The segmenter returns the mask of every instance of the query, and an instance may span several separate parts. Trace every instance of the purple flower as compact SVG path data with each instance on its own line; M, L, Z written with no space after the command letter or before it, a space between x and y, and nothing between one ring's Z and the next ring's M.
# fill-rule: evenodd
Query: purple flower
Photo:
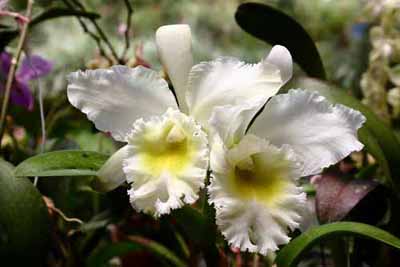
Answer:
M33 106L34 100L32 93L29 87L29 81L47 75L52 69L52 63L36 55L26 56L22 62L15 76L15 80L13 82L10 95L10 100L13 104L25 107L29 111L33 110ZM4 51L5 52L0 53L0 77L3 79L0 79L0 91L4 91L5 86L5 82L11 65L12 58L10 54Z

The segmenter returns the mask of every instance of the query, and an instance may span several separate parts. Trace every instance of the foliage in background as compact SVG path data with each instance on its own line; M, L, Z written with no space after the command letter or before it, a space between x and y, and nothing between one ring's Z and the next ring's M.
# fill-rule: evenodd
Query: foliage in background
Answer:
M271 266L275 256L279 267L294 266L301 260L301 266L392 266L400 261L399 252L377 241L399 248L400 216L395 212L399 201L400 145L395 133L398 117L398 60L397 49L399 9L395 6L383 7L383 1L373 1L363 10L365 1L350 0L315 0L309 1L291 0L257 1L268 4L284 20L287 13L305 30L296 41L284 37L293 34L293 28L276 28L282 32L281 40L275 38L270 27L277 27L272 15L255 5L253 10L245 9L240 0L196 1L130 1L133 8L132 26L128 27L128 7L124 1L37 0L33 10L34 19L41 16L40 23L31 27L24 50L26 55L37 54L53 63L53 70L49 76L30 82L30 87L37 100L39 87L44 91L44 110L47 139L42 138L38 100L30 112L15 105L10 106L6 122L6 131L1 143L1 155L8 162L0 161L0 263L36 266L142 266L259 266ZM360 111L369 119L359 136L367 150L353 155L324 173L326 186L317 179L304 178L302 182L309 195L310 211L304 229L311 228L310 232L293 234L294 241L275 255L261 257L229 248L217 231L214 222L214 209L205 202L205 195L194 205L175 212L158 220L131 210L125 188L119 188L107 194L96 193L91 186L93 176L106 158L121 146L107 135L96 131L83 115L69 105L65 95L65 75L77 69L107 67L118 62L129 66L144 65L160 70L153 38L154 31L161 25L171 23L188 23L193 28L195 61L204 61L219 55L236 55L251 62L263 56L271 44L285 40L292 45L294 58L305 58L304 62L320 60L327 81L306 78L304 73L317 72L299 61L295 76L304 76L291 82L291 87L300 87L318 91L334 102L342 103ZM0 41L13 37L4 49L15 54L20 24L11 17L0 17ZM9 1L7 10L19 13L25 11L26 1ZM41 176L36 189L27 178L13 176ZM304 50L297 49L304 40L315 41ZM321 223L335 222L345 220L362 223L339 223L316 227ZM43 140L46 155L32 157L38 154ZM326 206L332 198L349 199ZM390 127L373 113L392 123ZM0 84L5 82L5 75L0 75ZM27 251L23 259L15 256ZM69 149L80 151L50 152ZM368 107L360 104L362 98ZM130 41L127 49L126 36Z

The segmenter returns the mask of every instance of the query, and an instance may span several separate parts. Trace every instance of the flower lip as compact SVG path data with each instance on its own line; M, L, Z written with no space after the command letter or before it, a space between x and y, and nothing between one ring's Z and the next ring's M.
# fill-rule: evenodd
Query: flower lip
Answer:
M287 243L290 239L287 235L288 228L293 229L298 227L301 217L300 212L305 202L305 196L300 187L296 187L296 179L299 175L301 166L292 150L288 147L277 148L266 141L253 135L245 135L240 142L229 149L225 147L222 151L220 146L213 143L211 157L217 161L212 164L218 167L213 169L211 183L208 188L209 194L209 201L216 207L216 221L219 228L230 245L240 248L242 251L257 252L264 254L278 249L278 245ZM217 139L216 143L222 142Z
M255 200L268 206L273 206L283 197L287 191L287 187L290 187L299 174L300 166L292 152L289 148L278 149L264 140L252 135L246 135L239 144L227 151L227 157L230 167L228 173L228 183L231 190L232 194L241 199L246 200Z
M128 156L123 162L123 169L128 182L131 186L129 193L132 205L137 209L153 215L157 217L181 206L185 203L193 203L198 197L197 193L203 186L208 167L208 144L206 135L196 123L189 117L177 110L169 109L162 116L152 117L148 121L140 120L136 121L131 132L127 136L129 151Z

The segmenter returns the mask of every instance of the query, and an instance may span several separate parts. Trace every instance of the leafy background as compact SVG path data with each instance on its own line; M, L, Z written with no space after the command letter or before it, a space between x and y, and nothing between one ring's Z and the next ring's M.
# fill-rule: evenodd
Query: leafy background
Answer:
M372 26L379 24L379 20L366 12L367 1L349 0L293 0L259 1L250 4L235 0L173 1L130 1L133 12L129 36L129 47L125 56L120 58L118 63L132 66L143 64L161 71L154 44L154 32L161 24L190 23L194 39L193 47L196 62L211 59L219 55L234 56L250 62L257 62L275 43L287 46L297 64L293 80L284 90L298 87L317 91L336 103L341 103L361 111L369 119L358 135L366 148L362 153L354 154L318 177L301 179L310 199L310 211L301 231L292 233L294 240L276 254L263 257L230 249L215 227L213 208L207 205L204 191L201 199L191 207L186 207L158 220L134 211L130 206L124 186L106 194L100 194L90 187L97 170L120 145L103 133L99 133L81 113L68 104L65 93L67 73L79 69L105 67L118 62L110 62L100 54L97 43L83 30L78 18L84 21L90 31L97 32L91 20L97 22L118 55L122 55L126 45L123 29L127 27L128 1L71 1L39 0L34 3L33 15L37 24L31 27L26 45L26 52L44 57L55 64L51 74L30 85L37 97L39 88L43 90L46 128L45 154L40 155L42 138L38 100L32 113L14 105L9 108L6 133L1 144L0 181L0 261L6 266L148 266L297 266L397 266L400 262L400 253L394 248L400 248L399 217L395 210L399 202L400 144L398 138L398 122L395 118L389 122L361 103L363 96L360 84L363 74L368 68L371 45L369 30ZM0 46L13 54L16 50L18 32L15 21L11 18L0 17ZM26 1L9 1L8 10L24 13ZM32 186L33 176L40 176L37 187ZM111 51L106 49L107 57L111 57Z

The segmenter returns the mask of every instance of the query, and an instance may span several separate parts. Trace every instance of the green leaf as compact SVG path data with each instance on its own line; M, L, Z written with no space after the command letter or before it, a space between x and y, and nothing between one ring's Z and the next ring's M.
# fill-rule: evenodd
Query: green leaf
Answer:
M337 223L327 224L313 228L294 239L287 245L280 250L277 256L276 261L278 267L293 267L298 263L304 253L316 243L321 240L336 236L348 236L350 235L373 239L394 247L400 249L400 239L385 231L376 227L362 223L350 222L339 222Z
M152 253L157 256L167 260L173 264L173 266L182 267L184 267L188 265L183 261L172 251L163 245L153 240L149 239L139 236L128 236L128 239L133 242L140 245L145 248Z
M0 254L1 264L5 266L43 266L44 262L44 258L47 253L48 246L50 238L50 226L47 208L40 193L27 178L16 179L13 174L13 166L0 158Z
M373 155L381 167L389 185L393 186L400 193L400 180L396 176L400 171L400 144L394 132L367 107L358 100L348 95L345 91L325 82L316 79L308 78L300 78L294 80L284 88L300 88L317 92L324 96L333 103L339 103L354 109L358 110L363 113L367 120L364 126L358 133L360 141L364 144L368 152Z
M153 240L149 239L139 236L128 236L129 241L124 241L117 243L107 245L101 248L96 251L89 257L87 262L89 267L95 267L108 266L108 261L112 258L118 256L123 256L129 253L133 252L142 251L144 250L151 253L161 259L169 261L173 266L182 267L188 266L187 264L176 256L173 252L163 245Z
M114 257L121 256L123 256L131 252L139 251L143 250L142 246L132 242L125 241L123 242L109 244L99 249L92 254L91 254L87 260L87 266L90 267L98 267L109 266L108 261Z
M285 46L291 53L294 61L298 63L301 68L310 76L324 80L326 76L322 61L318 51L311 37L299 23L289 16L282 12L276 9L266 5L257 3L244 3L239 6L236 12L235 17L236 21L242 29L252 35L273 45L277 44Z
M45 153L29 158L18 165L15 169L14 173L16 177L51 176L89 176L96 175L97 171L105 162L108 158L108 156L97 152L76 150L64 150L62 151L57 151Z
M94 133L90 132L92 131L79 129L79 130L68 133L67 137L74 141L78 144L80 149L85 150L92 151L96 151L107 154L112 154L116 152L116 148L113 142L112 138L108 137L103 132Z

